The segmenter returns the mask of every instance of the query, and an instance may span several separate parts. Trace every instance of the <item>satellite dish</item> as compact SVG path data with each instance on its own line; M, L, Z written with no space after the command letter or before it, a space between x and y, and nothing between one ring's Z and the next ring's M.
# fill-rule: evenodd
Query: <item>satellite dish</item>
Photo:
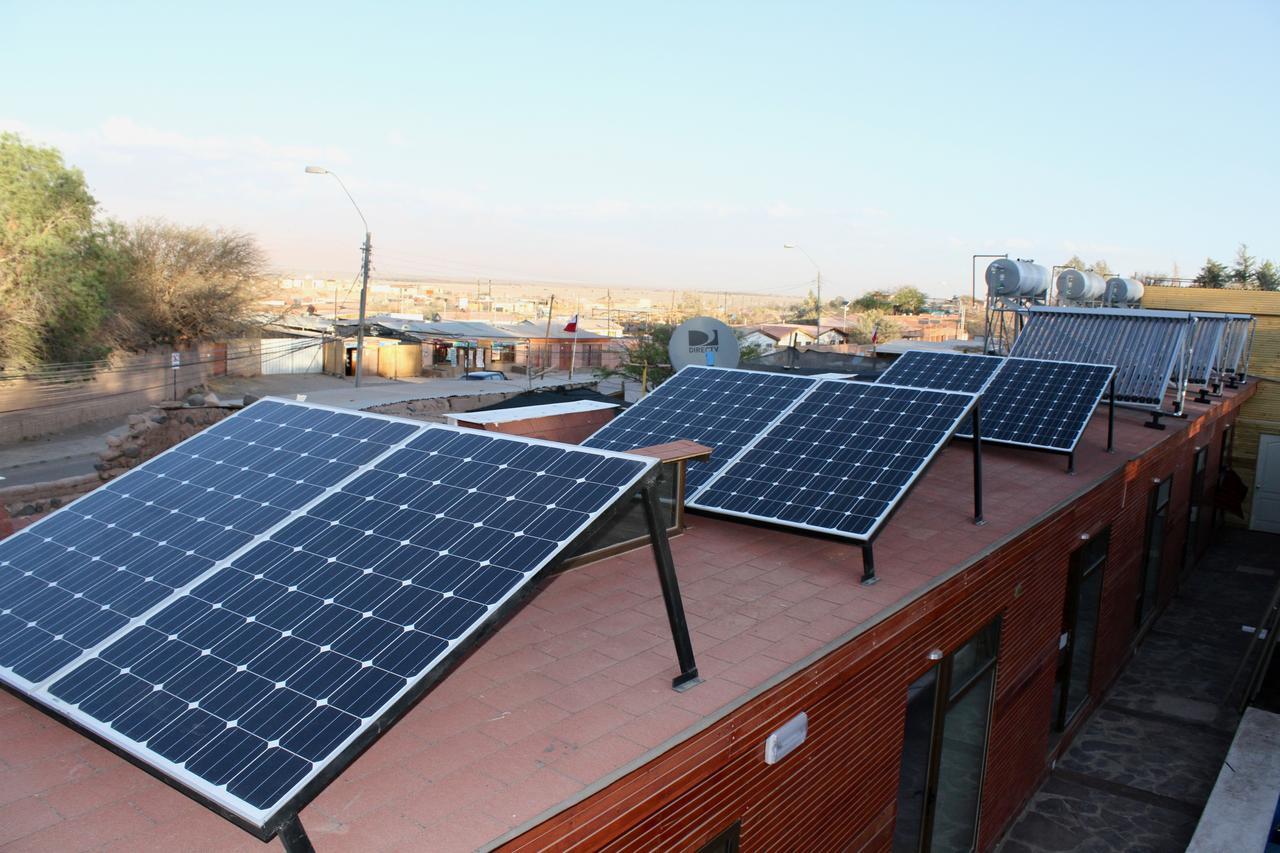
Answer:
M730 368L737 367L740 359L738 340L734 331L723 322L709 317L696 317L683 322L673 331L669 346L669 354L673 368L677 370L688 365L712 366Z

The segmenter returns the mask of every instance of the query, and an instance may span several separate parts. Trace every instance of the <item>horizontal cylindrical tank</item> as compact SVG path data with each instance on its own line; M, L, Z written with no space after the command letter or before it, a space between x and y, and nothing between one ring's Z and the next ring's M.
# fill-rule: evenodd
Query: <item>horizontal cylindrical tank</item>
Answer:
M1106 293L1107 283L1102 276L1092 271L1083 271L1068 267L1060 272L1057 279L1057 287L1060 298L1073 301L1101 300Z
M1002 258L994 261L988 266L985 276L989 292L995 295L1013 297L1033 297L1045 294L1049 286L1049 270L1030 261Z
M1130 278L1112 277L1107 280L1107 301L1112 304L1124 302L1137 302L1142 298L1144 291L1144 285L1139 281Z

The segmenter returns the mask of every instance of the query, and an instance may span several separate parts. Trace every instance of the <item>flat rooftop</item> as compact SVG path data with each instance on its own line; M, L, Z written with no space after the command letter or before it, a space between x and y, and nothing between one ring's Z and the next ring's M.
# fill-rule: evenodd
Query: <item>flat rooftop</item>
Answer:
M321 851L401 849L470 850L492 846L593 793L858 635L1121 469L1129 461L1189 427L1210 408L1187 399L1187 419L1165 418L1166 432L1142 428L1148 413L1117 407L1114 454L1106 454L1107 408L1100 407L1077 448L1076 475L1067 475L1064 455L983 445L985 526L973 525L971 446L959 440L944 450L887 523L875 544L878 585L862 586L858 544L689 513L689 530L671 542L702 683L680 694L670 688L678 669L652 554L646 547L562 573L300 813L311 840ZM16 850L262 850L262 843L161 782L6 692L0 692L0 844ZM1252 390L1247 387L1224 394L1214 407Z

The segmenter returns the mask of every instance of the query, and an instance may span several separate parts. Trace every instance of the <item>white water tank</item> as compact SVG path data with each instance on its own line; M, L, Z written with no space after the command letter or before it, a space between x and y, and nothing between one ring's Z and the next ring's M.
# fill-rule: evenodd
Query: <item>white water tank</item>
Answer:
M1107 301L1112 304L1137 302L1142 298L1144 291L1144 286L1141 282L1134 279L1119 277L1112 277L1106 281Z
M1049 288L1049 270L1030 261L1002 258L994 261L988 266L985 276L990 294L1009 297L1022 297L1027 298L1045 295Z
M1066 300L1075 301L1086 301L1102 299L1107 290L1107 281L1100 275L1091 271L1083 271L1072 268L1068 268L1061 271L1057 278L1057 286L1059 297Z

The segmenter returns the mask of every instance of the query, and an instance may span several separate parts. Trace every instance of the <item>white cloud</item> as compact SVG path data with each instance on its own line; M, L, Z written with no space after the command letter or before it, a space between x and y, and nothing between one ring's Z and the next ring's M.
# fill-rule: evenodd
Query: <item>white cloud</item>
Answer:
M781 201L777 201L770 204L767 208L766 212L769 218L774 219L793 219L798 217L802 214L800 210L785 202Z

